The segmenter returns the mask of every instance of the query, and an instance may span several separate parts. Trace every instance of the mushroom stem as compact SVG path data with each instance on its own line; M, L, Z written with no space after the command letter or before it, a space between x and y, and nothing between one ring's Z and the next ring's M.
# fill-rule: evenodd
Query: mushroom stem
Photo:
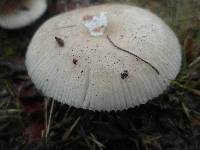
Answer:
M158 75L159 75L159 72L157 68L152 65L152 64L145 60L133 53L132 53L129 51L118 46L113 42L109 36L108 34L107 37L107 38L110 43L115 47L118 49L127 53L134 56L147 64L154 70L155 70Z

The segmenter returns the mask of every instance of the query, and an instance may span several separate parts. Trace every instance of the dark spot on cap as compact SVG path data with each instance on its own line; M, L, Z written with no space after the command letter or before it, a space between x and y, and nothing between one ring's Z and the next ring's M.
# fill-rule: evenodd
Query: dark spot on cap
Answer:
M73 62L73 64L77 65L78 61L78 60L74 58L72 62Z
M128 70L124 70L121 74L121 78L124 79L128 77Z

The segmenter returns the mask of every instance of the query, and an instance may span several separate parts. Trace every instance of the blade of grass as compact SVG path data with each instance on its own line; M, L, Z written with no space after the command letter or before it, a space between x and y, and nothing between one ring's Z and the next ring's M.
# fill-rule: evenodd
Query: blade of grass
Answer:
M3 114L13 114L22 112L22 110L20 109L6 109L4 110L0 110L0 114L2 115Z
M199 56L189 64L189 68L191 68L197 64L199 64L200 60L200 56Z
M11 84L8 80L4 80L3 82L5 86L6 89L11 96L12 97L16 100L16 103L17 109L20 109L20 100L18 96L13 88Z
M46 125L46 130L45 134L46 144L48 141L48 137L51 124L52 116L54 105L54 100L52 99L50 111L49 118L48 119L48 123ZM47 113L46 115L47 118ZM46 111L47 112L47 108ZM48 104L47 103L47 105L48 105ZM47 120L47 119L46 118L46 120Z
M184 102L181 102L182 107L185 114L190 121L191 121L191 117L190 112L188 108L185 104Z
M66 141L70 135L71 133L78 123L80 119L80 117L78 117L71 127L67 130L66 131L63 136L62 139L64 141Z
M101 143L99 142L93 134L90 134L90 138L89 136L88 139L95 143L99 148L101 150L102 150L106 147Z
M196 89L191 88L187 86L183 85L176 81L171 81L171 82L179 87L192 93L195 95L200 96L200 91Z

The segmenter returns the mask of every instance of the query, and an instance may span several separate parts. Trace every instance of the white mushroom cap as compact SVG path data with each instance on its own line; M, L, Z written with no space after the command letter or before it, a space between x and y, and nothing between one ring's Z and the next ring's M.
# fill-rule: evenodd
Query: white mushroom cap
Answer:
M181 64L181 49L178 41L172 30L160 19L149 11L136 7L124 5L100 5L68 12L55 17L46 22L36 33L31 42L26 55L26 65L30 76L38 89L42 91L45 96L51 97L58 101L75 107L93 110L103 110L107 111L127 109L145 103L161 94L169 85L171 80L173 80L179 72ZM96 36L93 31L104 33Z
M46 0L23 0L22 2L18 2L22 4L22 7L18 7L14 10L12 12L6 13L1 13L0 16L0 26L7 29L15 29L23 27L30 24L39 18L44 13L47 8L47 4ZM25 9L21 8L24 7Z

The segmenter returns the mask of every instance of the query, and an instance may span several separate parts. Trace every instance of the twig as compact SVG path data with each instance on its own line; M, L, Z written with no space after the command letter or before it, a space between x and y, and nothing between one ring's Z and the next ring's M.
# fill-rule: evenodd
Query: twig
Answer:
M107 37L107 38L110 43L115 47L118 49L127 53L134 56L147 64L155 71L156 71L156 72L159 76L159 72L157 68L155 67L150 63L140 57L133 53L129 51L118 46L113 42L109 36L108 34Z

